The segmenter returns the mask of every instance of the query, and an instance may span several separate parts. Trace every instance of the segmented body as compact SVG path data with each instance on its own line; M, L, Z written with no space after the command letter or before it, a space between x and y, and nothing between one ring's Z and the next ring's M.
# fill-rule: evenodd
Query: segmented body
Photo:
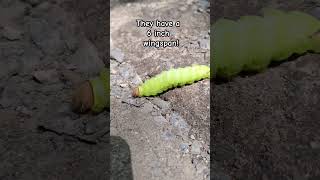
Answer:
M133 95L136 96L154 96L159 94L172 88L185 85L187 84L191 84L196 81L210 77L210 69L208 66L204 65L193 65L187 67L168 70L161 73L145 81L144 83L134 90Z
M296 11L288 12L283 12L279 10L271 9L264 9L263 16L265 17L255 16L243 16L238 21L234 21L226 19L220 19L212 26L213 30L213 38L211 38L211 63L213 67L213 77L229 78L234 76L243 71L249 71L258 72L268 67L271 61L282 61L286 59L294 53L301 54L311 50L319 53L320 47L320 40L312 38L313 34L320 30L320 22L315 18L308 14Z
M109 71L105 68L103 68L99 76L90 80L91 87L92 87L94 102L93 106L91 108L92 111L95 112L100 112L107 107L111 106L110 105L110 93L109 95L110 89L110 78Z

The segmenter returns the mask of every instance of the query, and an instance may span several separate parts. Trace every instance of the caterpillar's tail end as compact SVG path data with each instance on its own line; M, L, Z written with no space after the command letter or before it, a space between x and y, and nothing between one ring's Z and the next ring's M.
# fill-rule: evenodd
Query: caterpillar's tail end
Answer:
M93 93L92 88L89 81L86 81L79 86L79 87L74 90L72 98L72 102L71 107L74 112L80 113L84 113L90 110L94 103Z
M132 94L133 97L139 97L139 88L137 87L133 89Z

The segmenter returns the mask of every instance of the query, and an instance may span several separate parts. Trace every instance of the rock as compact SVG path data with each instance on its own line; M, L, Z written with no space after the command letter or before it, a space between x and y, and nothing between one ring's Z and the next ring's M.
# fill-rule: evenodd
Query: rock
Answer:
M124 58L124 54L120 49L116 48L112 49L111 49L110 53L110 57L121 63L123 62Z
M79 49L76 52L76 53L71 56L68 60L68 62L73 64L76 65L78 71L85 74L89 76L93 76L98 74L103 67L105 66L103 62L99 57L98 52L96 48L89 40L86 39L81 42Z
M199 0L198 3L202 10L203 8L204 10L210 8L210 4L208 0Z
M19 30L9 26L5 26L3 29L2 35L4 35L2 36L9 40L19 40L22 36L22 32Z
M59 76L57 71L53 69L49 70L43 70L35 71L33 74L34 79L39 82L42 83L55 83L59 81Z
M210 49L210 43L209 39L202 39L198 41L199 43L200 48L203 49Z
M179 145L181 146L179 147L181 152L186 153L190 152L189 151L189 145L187 143L183 143Z
M121 83L118 85L122 88L125 88L129 86L125 83Z
M197 11L201 13L205 12L204 9L200 8L198 8Z
M199 141L195 141L192 143L191 150L191 154L197 155L201 153L201 148L202 146L200 142Z
M192 135L189 137L193 140L195 140L195 136L193 135Z

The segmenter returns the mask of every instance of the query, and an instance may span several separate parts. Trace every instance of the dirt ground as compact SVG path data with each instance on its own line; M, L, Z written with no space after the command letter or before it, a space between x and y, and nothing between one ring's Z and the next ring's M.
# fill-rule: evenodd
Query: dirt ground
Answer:
M197 64L209 65L209 46L210 42L209 33L209 5L208 1L187 0L189 1L168 0L170 1L141 1L117 5L112 5L110 29L111 37L111 79L111 123L110 128L111 136L118 136L124 139L128 144L131 154L133 179L155 179L178 180L209 179L209 165L210 159L209 142L210 138L209 129L209 80L203 80L192 85L172 90L156 97L133 98L131 94L132 89L148 78L165 70L175 67L183 67L188 65ZM181 25L179 28L166 28L172 32L172 38L180 39L180 47L160 49L142 47L142 41L149 39L146 35L147 28L136 27L136 19L151 20L163 20L180 21Z
M103 66L108 65L109 60L108 31L109 5L103 1L36 0L0 0L0 153L0 179L4 180L29 179L105 179L110 175L109 164L109 153L110 149L109 134L109 112L106 111L96 116L74 114L70 108L70 99L73 87L80 82L97 74ZM118 138L114 138L114 142L125 148L125 142Z
M86 1L60 0L0 0L0 130L0 179L107 179L111 174L111 179L209 179L209 81L206 80L184 88L179 88L158 97L132 99L131 88L151 76L169 68L189 65L196 63L209 65L209 2L188 0L187 3L175 0L167 1L111 1L111 7L103 0ZM98 74L102 67L111 65L111 109L97 115L73 113L70 108L72 90L82 81ZM182 41L179 49L169 48L162 51L144 49L137 46L145 36L145 29L135 28L135 17L155 19L160 17L181 21L181 28L173 29L174 36ZM109 41L111 45L111 61L109 57ZM111 30L108 21L111 10Z
M278 179L295 180L320 179L320 130L320 55L308 54L271 68L261 73L254 75L238 77L228 83L217 83L212 79L211 84L211 173L211 179L258 179L269 180ZM259 14L261 7L270 6L288 10L300 10L319 17L319 1L305 1L301 0L287 1L272 1L254 0L240 1L212 1L211 5L215 13L211 13L211 24L221 17L236 19L241 15L254 14Z

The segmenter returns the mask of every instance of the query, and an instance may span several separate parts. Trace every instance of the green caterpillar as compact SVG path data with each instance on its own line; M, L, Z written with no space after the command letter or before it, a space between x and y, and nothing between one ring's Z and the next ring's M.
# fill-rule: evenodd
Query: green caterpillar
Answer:
M110 88L110 81L109 83L110 77L109 71L107 68L103 68L98 77L93 78L84 82L80 84L74 89L72 99L72 110L79 113L84 113L90 111L94 113L98 113L102 111L106 108L110 107L110 94L109 96Z
M272 61L277 62L283 61L293 54L302 54L308 51L320 52L320 38L314 35L320 30L320 22L312 16L298 11L284 12L273 9L263 9L263 17L257 16L243 16L238 21L234 21L226 19L220 19L212 26L213 30L213 38L211 38L211 55L212 73L213 77L224 78L228 79L238 74L243 71L259 72L267 68Z
M283 61L293 54L302 54L309 51L320 53L320 39L318 31L320 30L320 22L315 18L307 14L298 11L284 12L273 9L264 9L263 13L263 17L255 16L243 16L238 21L234 21L226 19L219 19L213 26L213 38L211 38L211 63L213 66L211 76L222 78L230 78L243 71L251 71L258 72L266 69L272 61ZM133 90L133 96L137 97L146 96L154 96L175 87L190 84L201 79L210 78L210 67L203 65L194 65L183 68L172 69L147 80L141 85ZM109 79L109 75L105 68L98 77L89 81L92 88L94 102L91 110L95 112L99 112L110 105L110 99L109 94L110 90Z
M133 90L133 96L137 97L146 96L154 96L175 87L182 86L187 84L191 84L196 81L210 77L210 69L208 66L204 65L191 65L193 66L189 66L182 68L173 69L166 71L165 71L152 78L147 80L141 85Z

